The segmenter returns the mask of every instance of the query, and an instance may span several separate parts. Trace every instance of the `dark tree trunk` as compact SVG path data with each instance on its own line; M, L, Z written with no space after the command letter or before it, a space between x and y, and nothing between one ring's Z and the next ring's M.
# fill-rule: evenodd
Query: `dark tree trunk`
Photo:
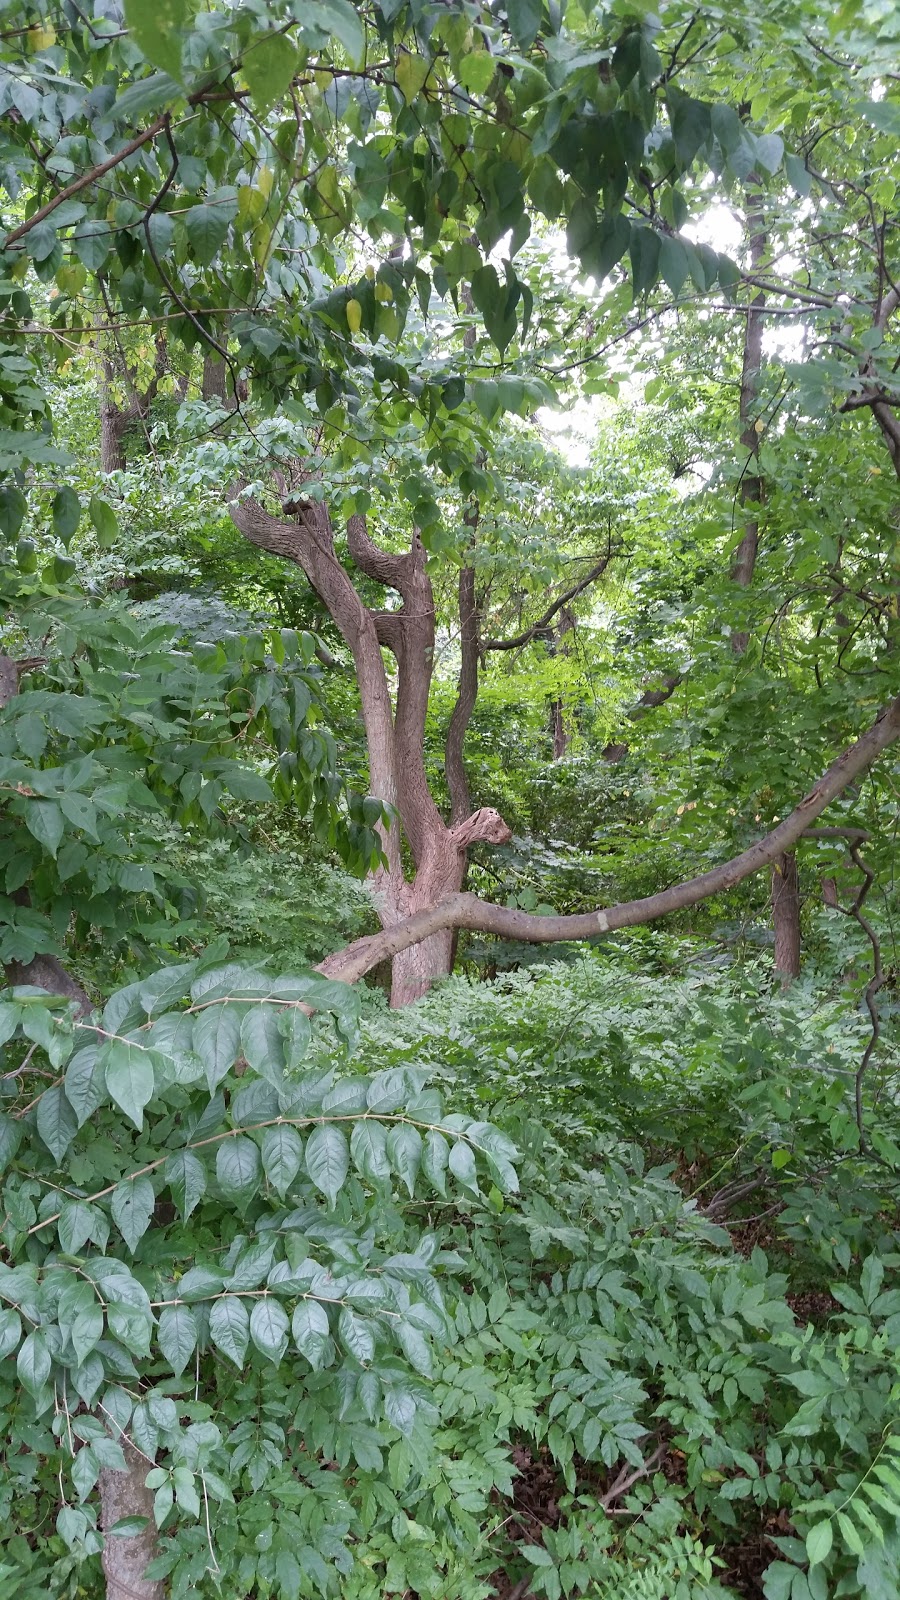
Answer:
M800 898L799 879L796 855L793 851L786 851L772 864L771 901L775 939L774 956L775 969L785 987L801 974Z
M127 465L124 449L124 440L128 425L131 419L128 414L120 410L106 393L101 403L101 469L104 474L125 470Z

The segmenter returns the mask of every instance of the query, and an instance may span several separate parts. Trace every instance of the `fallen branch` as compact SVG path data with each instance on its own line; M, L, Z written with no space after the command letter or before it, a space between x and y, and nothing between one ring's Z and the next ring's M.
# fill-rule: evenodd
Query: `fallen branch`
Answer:
M622 1467L610 1488L599 1499L599 1503L608 1513L612 1510L616 1500L620 1499L635 1483L650 1475L653 1469L666 1453L668 1447L666 1441L661 1441L651 1455L646 1458L640 1466L629 1471L627 1466Z
M453 927L531 943L593 939L599 934L646 924L726 891L775 861L783 852L792 848L833 800L837 798L900 734L900 695L882 711L868 731L838 757L791 814L764 837L727 862L707 872L648 897L583 914L542 916L487 903L472 894L460 892L374 935L361 938L325 959L318 968L324 975L353 983L378 964L440 931Z

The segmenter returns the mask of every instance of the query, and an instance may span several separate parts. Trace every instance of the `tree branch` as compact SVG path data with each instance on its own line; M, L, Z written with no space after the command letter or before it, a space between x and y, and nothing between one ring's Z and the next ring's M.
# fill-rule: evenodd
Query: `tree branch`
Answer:
M486 903L471 894L459 893L379 934L358 940L326 959L317 970L352 983L378 963L441 930L455 927L533 943L588 939L617 929L642 925L721 893L767 866L797 842L833 800L900 735L900 695L883 710L868 731L838 757L790 815L763 837L731 860L707 872L648 897L583 914L540 916Z
M384 551L369 536L363 515L355 514L349 518L346 527L346 535L349 552L356 566L366 575L385 586L401 591L404 573L408 565L408 557Z
M529 643L556 615L562 608L578 596L603 574L614 553L610 546L602 558L574 585L551 604L543 614L532 626L512 639L504 640L483 640L481 646L482 651L506 651L520 648Z

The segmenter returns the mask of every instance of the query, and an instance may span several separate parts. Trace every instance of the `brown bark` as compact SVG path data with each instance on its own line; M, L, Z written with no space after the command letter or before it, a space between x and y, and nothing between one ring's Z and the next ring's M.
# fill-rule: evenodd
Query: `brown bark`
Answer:
M588 939L602 933L645 924L727 890L772 863L793 847L832 801L846 789L900 734L900 695L883 710L866 733L840 755L789 816L764 837L721 866L644 899L603 908L584 914L544 917L483 902L475 895L459 893L379 934L358 940L325 960L318 969L329 976L353 983L375 964L444 929L458 927L533 943Z
M740 502L745 511L744 533L735 555L731 575L734 582L745 590L752 584L758 552L759 534L759 508L764 492L758 465L761 436L756 427L762 348L764 294L761 290L752 302L746 314L740 397L741 445L750 453L741 483ZM749 251L753 273L758 274L764 257L766 242L759 199L756 194L748 207ZM744 654L749 642L749 634L742 629L732 633L732 648L736 654Z
M466 566L460 570L458 584L460 645L461 657L457 699L449 723L445 747L445 773L451 801L451 824L456 825L472 812L471 796L463 758L464 740L478 694L478 678L479 632L474 567Z
M793 851L786 851L776 859L772 868L771 899L775 940L774 951L774 963L776 971L785 987L801 973L800 904L799 878L796 855Z
M640 699L627 713L628 719L632 721L641 720L651 710L666 702L672 696L683 680L684 674L679 672L666 675L661 688L645 690ZM603 760L610 764L618 763L627 755L630 747L627 742L614 742L606 745L602 752Z
M111 353L107 351L103 356L100 401L101 445L101 469L104 474L126 470L125 440L129 429L134 423L146 420L158 392L159 382L166 369L166 347L164 335L158 335L156 343L156 359L154 375L144 392L137 391L132 373L128 370L120 351L119 374ZM114 397L113 387L117 376L121 377L129 393L129 403L122 408Z
M126 1472L103 1469L100 1476L101 1524L105 1534L102 1563L106 1581L106 1600L164 1600L166 1586L163 1580L147 1580L144 1575L148 1565L158 1552L154 1514L154 1495L144 1482L152 1464L123 1436L121 1443L127 1466ZM144 1531L134 1536L123 1537L106 1533L118 1521L131 1517L142 1517L148 1520Z
M496 812L482 810L444 822L429 789L424 759L425 725L435 646L435 607L425 554L418 532L414 532L407 553L386 552L371 539L363 517L350 517L346 530L347 546L355 565L369 577L400 594L398 609L375 612L366 607L336 554L330 517L322 503L299 497L287 505L295 521L274 517L248 498L233 498L229 510L238 528L253 544L298 563L323 601L353 655L368 746L370 791L397 814L413 860L413 876L407 881L401 853L399 826L381 830L387 865L372 875L379 918L385 931L461 890L469 847L476 842L504 843L510 832ZM397 951L392 968L392 1006L404 1005L422 995L434 979L450 972L454 931L449 926ZM397 659L396 701L392 702L381 650L384 645Z

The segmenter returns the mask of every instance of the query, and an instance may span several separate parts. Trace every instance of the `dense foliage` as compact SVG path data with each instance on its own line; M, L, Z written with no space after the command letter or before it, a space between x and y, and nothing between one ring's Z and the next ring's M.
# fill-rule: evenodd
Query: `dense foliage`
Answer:
M900 715L898 13L889 0L681 3L508 0L238 0L7 0L0 17L0 1148L0 1594L73 1600L378 1600L893 1600L900 1589L900 1302L895 722ZM868 728L890 732L787 847L670 904L667 923L604 937L605 909L701 876L761 842ZM411 917L474 896L514 922L446 920L438 964L394 990ZM589 914L589 940L539 945L546 917ZM361 954L354 987L332 976L347 949Z

